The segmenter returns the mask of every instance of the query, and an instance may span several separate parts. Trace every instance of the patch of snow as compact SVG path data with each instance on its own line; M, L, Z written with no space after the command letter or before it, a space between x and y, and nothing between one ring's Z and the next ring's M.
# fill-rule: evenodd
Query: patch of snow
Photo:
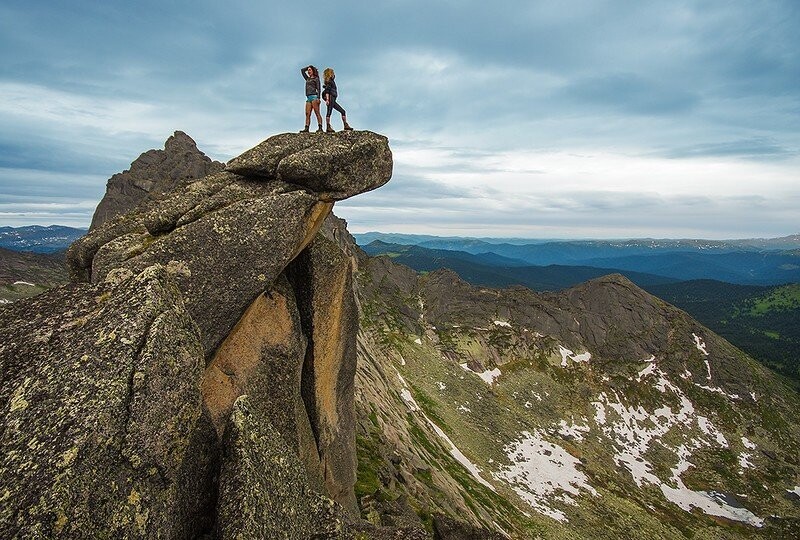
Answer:
M468 470L477 481L495 492L495 488L480 476L480 469L474 464L456 447L452 441L441 428L432 421L418 405L408 389L406 381L398 371L397 374L403 386L401 391L401 395L406 402L412 412L417 412L421 414L426 421L435 432L441 438L450 446L449 450L451 455Z
M11 302L10 300L4 299L0 299L0 304L10 304Z
M688 512L693 508L697 508L706 514L746 523L758 528L763 527L764 520L760 518L745 508L738 504L738 501L731 501L732 497L717 492L695 491L690 490L679 480L679 488L673 488L663 484L661 489L666 498L684 510ZM736 506L732 506L731 502L735 502Z
M742 469L750 468L754 468L753 464L749 461L752 456L748 453L744 452L739 455L739 464Z
M405 366L406 364L406 362L402 355L401 354L400 359L401 366Z
M697 508L707 514L747 523L757 527L763 527L763 520L759 518L730 497L716 492L694 491L687 488L679 476L693 465L687 461L691 450L682 445L678 450L679 456L679 461L675 468L671 469L672 475L671 481L678 487L672 487L663 482L660 486L663 495L671 502L688 512L693 508ZM736 503L735 507L730 503Z
M573 497L579 495L582 489L597 497L597 491L589 484L586 475L578 469L579 460L571 455L562 448L544 439L539 431L532 433L523 430L519 439L503 447L511 463L500 468L493 476L508 483L521 499L537 511L560 522L568 522L565 512L551 506L553 501L571 505L577 505Z
M595 421L605 436L611 440L615 450L613 461L630 472L635 483L640 487L646 483L658 486L666 498L686 510L695 507L713 515L724 515L730 519L739 518L752 524L758 523L758 518L749 511L720 503L718 497L705 493L688 490L681 482L680 475L692 466L688 460L692 452L703 446L717 446L728 447L728 443L723 434L705 417L697 416L693 405L681 389L669 380L666 374L656 364L648 366L647 375L654 387L666 394L672 394L678 401L678 409L665 403L651 413L640 406L634 407L625 403L617 391L602 392L593 403L596 410ZM672 470L672 478L665 482L655 474L653 466L644 457L653 442L660 441L668 434L682 435L684 442L675 451L679 459L678 465ZM688 439L696 426L706 437Z
M702 338L693 333L692 334L696 347L706 357L710 355L709 354L706 349L706 346ZM707 358L706 358L704 360L707 371L707 381L712 379L710 364Z
M755 392L751 392L750 395L754 402L757 402L758 400L757 396Z
M431 427L450 447L449 451L453 457L467 469L478 482L493 491L496 491L495 488L480 476L481 470L474 464L456 447L452 441L441 428L433 422L432 422L423 411L422 414Z
M524 407L528 409L532 408L532 403L530 401L526 401L524 405Z
M685 380L692 378L692 374L689 370L685 368L683 373L679 374L681 375L679 376Z
M729 394L720 388L718 387L713 387L702 385L695 383L695 386L711 392L718 393L727 397L730 399L734 399L737 400L741 399L739 395L735 394Z
M787 490L787 492L791 494L792 493L800 497L800 486L796 486L792 489Z
M614 455L614 461L618 466L623 465L628 469L638 487L642 486L644 482L656 485L660 485L660 479L652 473L652 465L647 461L635 453L623 451Z
M478 373L478 376L482 378L488 385L492 385L495 381L502 373L499 368L495 368L495 369L483 372L484 373Z
M540 394L536 392L532 392L532 394L540 403L542 400L542 398Z
M465 405L462 404L457 407L457 411L458 410L462 412L468 413L472 412L470 408Z
M702 431L706 434L714 437L719 445L726 448L730 446L724 436L706 417L697 415L697 419L698 425Z
M502 527L493 520L492 523L495 527L500 533L502 535L506 538L511 538L510 534L505 531Z
M441 381L437 381L436 383L440 391L442 391L446 389L446 385L442 382Z
M408 406L409 410L414 411L421 411L421 409L413 397L411 393L405 380L399 372L397 372L398 377L403 387L401 390L401 396Z
M706 346L702 338L693 333L692 332L692 336L694 340L696 348L702 352L705 356L708 356L709 354L706 349Z
M12 284L15 285L23 285L33 287L36 285L34 284L29 282L23 281L16 281Z
M408 406L411 411L419 411L420 409L413 397L408 389L405 388L401 390L401 397L406 401Z
M488 370L480 373L474 371L470 369L467 363L458 364L463 370L476 375L486 382L490 386L495 383L495 380L500 377L502 373L498 367L492 370Z
M422 345L422 342L420 338L416 338L414 341L416 344L421 345Z
M745 437L743 436L741 439L742 443L745 447L746 448L750 450L753 450L757 448L755 444L751 441Z
M567 359L571 360L574 362L588 362L591 358L591 353L587 352L582 353L577 355L572 351L560 345L559 346L559 352L562 358L561 367L567 367Z
M643 378L655 373L656 366L653 362L639 372L637 378L637 382L641 382Z
M505 321L496 320L492 322L497 326L499 326L511 328L511 324Z
M562 419L559 425L559 429L558 433L563 437L568 437L576 439L578 441L584 441L584 433L588 433L590 430L589 426L583 426L575 424L569 426L566 421Z
M606 424L606 418L605 407L602 402L596 401L591 404L596 408L595 419L596 424L601 425ZM603 392L603 396L605 395Z

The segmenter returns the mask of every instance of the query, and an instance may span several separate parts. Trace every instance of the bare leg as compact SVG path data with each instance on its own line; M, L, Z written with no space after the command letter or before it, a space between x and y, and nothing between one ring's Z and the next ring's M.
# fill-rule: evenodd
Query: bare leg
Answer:
M306 101L305 106L305 127L308 128L310 124L310 117L312 108L312 104L310 102Z
M312 106L318 123L318 126L321 130L322 123L322 119L320 111L320 100L316 100L312 102Z

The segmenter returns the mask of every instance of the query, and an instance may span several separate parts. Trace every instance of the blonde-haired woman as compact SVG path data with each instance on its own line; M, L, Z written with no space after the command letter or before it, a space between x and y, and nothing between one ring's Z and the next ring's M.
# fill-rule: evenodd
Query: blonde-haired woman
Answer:
M330 122L332 111L337 110L341 115L345 131L354 129L347 123L346 112L336 101L338 94L337 87L335 81L335 74L333 69L329 67L323 71L324 81L324 88L322 95L326 102L326 131L333 134L335 131L332 127Z
M320 88L319 73L316 67L309 65L300 70L306 82L305 89L306 96L305 111L305 126L301 133L305 133L309 132L310 119L311 111L314 110L318 124L317 132L322 133L322 120L320 110Z

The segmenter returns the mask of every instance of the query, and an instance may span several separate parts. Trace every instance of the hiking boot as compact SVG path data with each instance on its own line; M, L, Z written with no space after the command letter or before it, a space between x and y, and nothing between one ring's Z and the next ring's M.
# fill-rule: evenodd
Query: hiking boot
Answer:
M348 131L353 130L353 129L348 123L347 119L345 115L342 115L343 129L343 130Z
M308 133L309 131L309 126L305 126L304 129L299 131L299 133Z
M323 131L323 130L321 125L319 125L316 131L316 133L322 133Z
M331 127L333 126L328 125L326 129L326 132L329 133L336 133L336 130Z

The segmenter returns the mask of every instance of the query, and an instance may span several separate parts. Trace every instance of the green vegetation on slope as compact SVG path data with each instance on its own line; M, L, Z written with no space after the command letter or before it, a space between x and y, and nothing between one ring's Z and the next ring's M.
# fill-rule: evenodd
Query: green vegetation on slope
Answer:
M699 321L765 365L790 379L796 388L800 388L800 283L773 287L742 286L709 280L701 280L669 285L657 286L646 288L653 294L684 310Z

